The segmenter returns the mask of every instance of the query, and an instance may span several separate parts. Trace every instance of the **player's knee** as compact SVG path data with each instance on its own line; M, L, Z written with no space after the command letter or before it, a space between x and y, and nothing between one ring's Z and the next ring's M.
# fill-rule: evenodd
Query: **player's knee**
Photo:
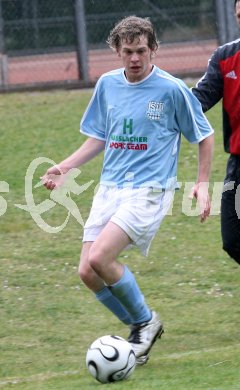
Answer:
M91 251L89 255L89 264L92 269L98 274L101 270L103 265L103 257L101 251L95 250L93 251Z
M86 264L82 265L81 266L81 262L79 266L78 273L80 278L84 283L84 284L88 286L91 283L93 270L87 265Z
M233 242L234 241L230 242L223 242L223 249L227 252L229 256L239 264L240 264L240 248L239 243Z

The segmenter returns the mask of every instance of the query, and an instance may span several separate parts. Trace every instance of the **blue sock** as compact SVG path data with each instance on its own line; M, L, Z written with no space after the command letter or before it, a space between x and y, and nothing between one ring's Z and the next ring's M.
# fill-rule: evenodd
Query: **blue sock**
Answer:
M129 325L132 323L132 319L128 313L118 300L112 293L110 289L106 286L100 291L95 294L97 300L107 307L118 319L124 323L124 324Z
M142 294L136 281L134 276L127 266L125 266L123 275L119 281L110 286L113 294L121 303L122 305L130 315L132 318L132 323L135 324L144 322L150 320L152 315L150 310L144 300L144 296Z

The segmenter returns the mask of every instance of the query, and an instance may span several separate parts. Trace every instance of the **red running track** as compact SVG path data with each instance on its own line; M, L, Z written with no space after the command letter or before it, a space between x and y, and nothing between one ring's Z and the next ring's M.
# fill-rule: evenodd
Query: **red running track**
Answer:
M78 80L78 73L76 53L64 53L51 55L47 54L35 56L8 58L7 85L11 86L16 85L56 82L72 82ZM205 71L209 58L217 46L217 40L192 42L164 45L160 46L158 52L153 61L159 67L173 74L181 77L201 74ZM122 66L121 61L116 54L107 49L105 50L89 50L89 78L91 82L95 82L101 74Z

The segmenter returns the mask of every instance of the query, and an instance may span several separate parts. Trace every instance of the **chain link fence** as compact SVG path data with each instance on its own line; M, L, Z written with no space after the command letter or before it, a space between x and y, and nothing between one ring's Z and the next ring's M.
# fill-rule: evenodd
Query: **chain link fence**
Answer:
M19 88L58 86L84 86L93 85L102 73L121 66L117 56L106 46L106 40L110 30L118 20L126 16L133 15L150 18L156 28L161 45L154 62L163 69L177 76L188 76L202 74L213 51L218 44L235 38L238 32L234 16L234 0L171 0L105 0L0 0L0 90L4 91Z

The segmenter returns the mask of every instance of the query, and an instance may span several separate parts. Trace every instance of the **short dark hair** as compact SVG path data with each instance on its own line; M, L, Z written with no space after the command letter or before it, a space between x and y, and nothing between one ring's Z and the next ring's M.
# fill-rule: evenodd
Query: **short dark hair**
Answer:
M158 43L156 35L155 30L149 18L142 18L135 16L129 16L119 21L111 31L107 40L108 45L113 49L117 50L121 48L122 40L126 40L128 43L132 43L135 39L143 35L147 37L148 41L148 45L151 50L156 51L158 47Z

